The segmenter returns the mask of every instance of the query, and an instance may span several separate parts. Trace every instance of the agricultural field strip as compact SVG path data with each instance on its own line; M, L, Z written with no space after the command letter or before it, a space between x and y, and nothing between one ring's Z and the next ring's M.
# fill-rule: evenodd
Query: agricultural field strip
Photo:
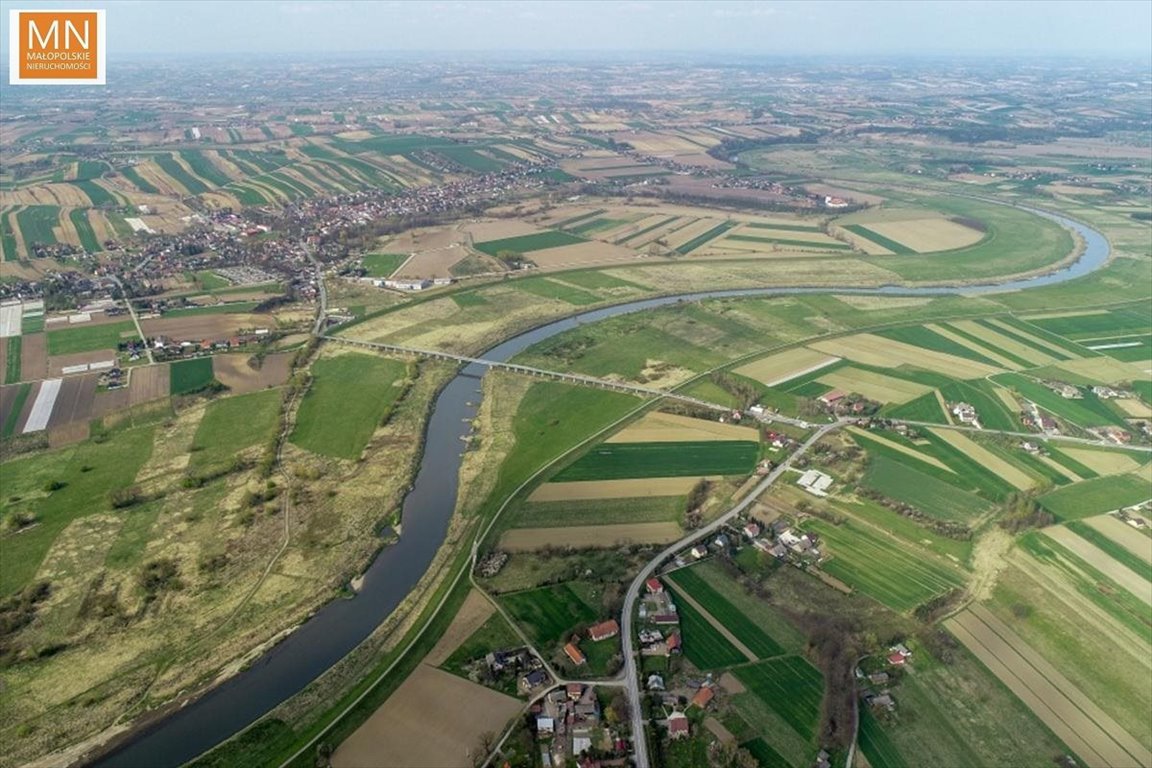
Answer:
M1053 526L1043 530L1044 535L1086 562L1146 604L1152 607L1152 585L1147 574L1141 575L1126 567L1103 550L1063 526Z
M62 385L63 379L50 379L42 382L31 410L22 431L25 434L46 429Z
M950 323L951 326L978 339L994 349L1000 350L1024 360L1036 366L1051 365L1066 356L1055 357L1045 352L1026 345L1006 335L997 332L974 320L958 320Z
M906 365L925 369L961 379L976 379L1003 372L1004 369L951 355L941 353L867 333L862 333L808 344L809 348L833 355L842 357L879 368L891 368Z
M824 691L824 682L821 673L801 656L787 656L739 667L733 673L753 695L782 718L797 734L809 741L814 737Z
M955 474L954 470L936 458L920 452L910 447L871 433L858 427L850 426L847 431L868 441L872 441L945 471Z
M988 346L984 346L955 332L951 329L941 324L926 324L924 327L950 340L962 345L1004 367L1009 370L1018 370L1023 367L1014 361L1009 359Z
M677 570L671 578L681 591L702 606L706 601L708 607L706 611L710 616L720 622L746 647L762 659L785 654L785 650L766 632L691 568Z
M683 599L680 592L670 589L678 604L684 655L700 669L715 669L745 663L749 656L730 641L691 601Z
M714 616L679 583L672 577L667 577L675 586L676 598L687 603L694 609L719 633L751 661L756 661L759 657L730 630Z
M1009 659L1015 660L1007 666L1011 674L1019 675L1024 685L1035 692L1048 688L1056 698L1042 697L1046 701L1058 701L1062 698L1088 718L1093 730L1099 730L1108 742L1109 752L1119 758L1113 765L1128 766L1135 762L1141 765L1152 765L1152 752L1123 729L1106 713L1090 700L1070 681L1008 626L982 605L976 604L950 621L963 621L964 625L995 658L1003 663ZM1115 755L1112 745L1128 754ZM1103 749L1105 745L1096 743L1096 748ZM976 653L984 662L985 656Z
M870 371L847 367L825 374L816 380L846 393L858 393L869 399L884 403L903 403L933 391L932 387L911 381L888 376Z
M1141 464L1132 457L1126 454L1112 451L1105 451L1070 446L1061 448L1061 452L1101 476L1131 472L1140 468Z
M815 371L839 361L841 358L824 354L805 347L797 347L786 351L772 354L736 368L734 372L754 379L770 386L778 386L798 377Z
M538 487L528 498L528 502L554 502L558 501L633 498L657 496L682 496L690 492L700 478L692 476L682 476L669 478L647 478L597 481L597 480L546 483ZM716 480L720 476L713 476L708 479Z
M688 441L758 441L757 429L654 411L646 414L639 420L629 425L609 438L604 442L609 443L683 442Z
M963 432L952 429L929 429L929 431L965 455L977 461L986 469L1020 490L1028 490L1035 486L1036 480L1030 475L991 452L968 437Z
M569 547L580 548L596 547L600 548L628 544L667 544L678 540L684 532L676 522L646 522L642 523L629 523L523 528L510 529L501 535L500 548L511 551L533 551L562 544Z
M1086 523L1116 543L1152 565L1152 539L1111 515L1103 515L1084 519Z

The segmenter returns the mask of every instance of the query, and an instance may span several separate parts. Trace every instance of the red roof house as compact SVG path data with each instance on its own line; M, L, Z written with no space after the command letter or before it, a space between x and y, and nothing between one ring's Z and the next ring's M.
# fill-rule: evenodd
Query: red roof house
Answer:
M664 587L658 578L651 578L646 581L647 591L651 594L658 594L663 593Z
M701 687L694 696L691 701L691 705L696 706L702 709L706 708L714 697L714 693L712 689L707 687Z
M589 628L589 636L592 641L596 642L616 636L620 630L618 623L615 619L612 619L593 626Z
M564 651L573 664L580 666L586 662L586 657L577 646L570 642L564 647Z

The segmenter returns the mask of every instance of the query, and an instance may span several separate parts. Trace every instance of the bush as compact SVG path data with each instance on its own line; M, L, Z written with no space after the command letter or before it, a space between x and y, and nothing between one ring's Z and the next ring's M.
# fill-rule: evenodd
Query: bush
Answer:
M143 499L143 493L139 486L134 485L110 491L109 500L113 509L122 509L130 507L140 503Z

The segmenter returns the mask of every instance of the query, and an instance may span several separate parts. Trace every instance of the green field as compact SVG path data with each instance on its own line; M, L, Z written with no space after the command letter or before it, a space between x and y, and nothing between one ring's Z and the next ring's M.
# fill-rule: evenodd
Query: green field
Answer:
M186 171L171 154L158 154L153 156L153 159L164 172L187 190L189 194L196 195L209 191L209 187L202 181Z
M984 356L964 345L946 337L924 326L902 326L904 327L888 328L874 331L874 335L897 341L998 367L1001 367L999 363ZM955 328L948 328L962 336Z
M568 231L579 236L585 236L600 231L611 229L624 224L628 223L628 219L593 218L570 228Z
M214 400L209 404L193 438L189 468L190 474L209 475L230 467L236 455L247 448L262 443L275 434L281 399L281 390L266 390L244 395Z
M220 314L245 313L253 311L261 303L256 301L214 304L202 306L187 307L165 311L162 316L169 318L195 316L210 314ZM227 291L220 291L221 295Z
M135 336L135 326L130 320L111 323L97 324L83 324L58 330L47 331L47 349L49 355L65 355L100 350L116 350L124 334Z
M199 391L213 382L213 364L211 356L173 362L170 367L170 395L179 395Z
M680 620L683 654L693 665L702 670L711 670L731 666L749 661L745 655L726 638L698 611L682 599L675 599ZM676 590L672 590L675 597L680 598Z
M900 753L872 714L869 708L861 704L859 714L860 721L859 726L858 741L859 747L868 761L871 768L911 768L907 762Z
M474 247L478 250L494 257L502 251L509 251L521 254L537 250L542 250L587 242L585 239L560 231L545 231L543 232L478 243Z
M111 193L106 189L95 182L90 180L83 180L71 182L72 185L82 190L94 206L117 205L120 201Z
M680 253L686 255L718 237L725 232L738 225L739 222L731 221L725 221L680 246L676 250Z
M210 158L200 151L188 150L178 153L197 176L216 186L225 186L233 181L211 162Z
M0 437L6 438L12 436L19 421L21 412L30 394L32 385L31 383L24 383L20 385L13 402L12 408L0 429Z
M12 224L9 219L17 214L13 211L0 212L0 260L7 262L18 261L18 246L14 229Z
M538 277L530 278L516 281L515 286L518 289L544 298L555 299L579 306L592 304L602 301L599 297L591 293L548 278Z
M209 270L202 270L194 273L192 276L196 283L203 289L209 291L231 287L232 283L224 278L218 276Z
M1039 497L1038 502L1060 520L1073 520L1096 515L1139 503L1152 498L1152 490L1146 477L1133 473L1092 479L1059 489Z
M946 402L967 402L976 408L982 426L987 429L1010 431L1019 431L1021 427L1015 416L994 392L994 385L985 380L975 380L971 381L958 381L942 387L940 391Z
M98 253L102 251L103 247L97 238L89 220L87 210L83 209L73 209L69 214L69 218L77 233L82 247L89 253Z
M409 257L404 254L381 253L365 255L362 259L363 264L369 276L376 277L390 277Z
M754 696L779 715L798 734L808 740L815 737L820 715L824 689L823 677L819 671L800 656L786 656L740 667L734 670L734 674ZM687 637L684 646L687 650Z
M118 169L119 173L142 192L153 194L159 194L159 189L152 184L141 177L134 167L130 166L126 166Z
M745 225L751 228L762 229L777 230L795 232L823 232L822 227L817 225L796 225L756 222L750 222Z
M1115 359L1127 362L1140 362L1152 360L1152 334L1102 339L1087 342L1090 346L1095 347L1117 344L1124 344L1129 346L1115 347L1108 349L1096 349L1097 353L1106 355Z
M1013 352L975 335L964 329L949 323L940 324L952 333L981 347L997 353L1014 365L1020 368L1033 368L1033 363ZM1003 363L987 360L991 363L1000 367L1004 367ZM1024 345L1030 348L1035 348L1031 343ZM976 353L969 353L970 357ZM1000 330L991 328L988 330Z
M760 242L822 250L827 250L850 251L852 247L844 243L836 242L803 240L775 237L760 237L748 235L731 235L724 239L728 241Z
M963 586L963 580L957 571L919 552L903 546L869 528L848 521L838 527L819 520L812 520L805 526L822 536L824 552L832 557L820 565L824 571L898 612L908 612L924 602L951 589Z
M700 604L707 607L708 612L741 642L759 658L763 659L784 654L784 648L773 639L760 625L745 614L696 572L695 568L677 570L671 577L674 584L686 592Z
M511 527L557 527L676 521L684 514L686 496L654 496L653 497L535 502L527 502L506 513L501 522Z
M891 418L946 425L948 422L935 391L924 394L903 404L882 409L882 414Z
M877 455L870 460L864 479L864 484L890 498L910 504L926 514L944 520L971 521L992 510L992 504L977 496L927 474L908 464L888 455Z
M759 444L749 441L701 441L669 443L607 443L597 446L559 474L555 479L565 481L708 475L741 475L750 473L757 463Z
M21 378L21 366L22 336L14 336L6 339L6 351L4 377L4 384L11 384L19 382Z
M1152 567L1144 559L1117 543L1107 536L1081 520L1067 522L1066 527L1073 532L1106 553L1112 558L1148 581L1152 581Z
M357 459L383 418L404 389L396 383L406 377L406 367L403 362L360 354L347 354L318 360L311 368L313 380L300 406L291 442L314 453L345 459Z
M552 646L566 640L569 634L580 625L595 622L597 614L577 593L568 582L529 590L501 595L498 599L508 612L525 630L530 639L541 646Z
M34 244L53 244L58 242L53 229L59 226L60 207L48 205L33 205L27 207L15 214L18 225L28 254L32 256Z
M1127 308L1111 310L1098 314L1053 318L1043 318L1025 319L1027 323L1049 332L1075 341L1079 340L1115 336L1132 333L1147 333L1152 325L1147 305Z
M3 566L0 570L0 595L7 595L20 589L32 579L55 538L73 520L84 515L109 511L108 493L132 485L140 468L152 453L154 427L143 427L115 431L102 443L87 442L71 447L6 462L0 466L4 489L0 504L0 516L22 512L34 514L40 523L15 536L7 537L3 544ZM51 482L64 483L63 487L50 492L43 490Z
M564 282L569 283L591 290L598 290L628 288L646 292L650 290L637 284L604 272L590 271L576 271L565 273L562 278Z
M870 230L866 226L858 224L848 224L843 227L855 234L887 249L897 255L905 255L916 254L917 252L898 242Z

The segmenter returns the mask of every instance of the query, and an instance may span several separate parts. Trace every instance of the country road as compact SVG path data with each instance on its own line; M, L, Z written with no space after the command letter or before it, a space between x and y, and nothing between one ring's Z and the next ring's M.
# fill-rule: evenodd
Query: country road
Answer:
M661 564L678 552L697 541L708 537L746 509L791 466L794 460L801 456L826 434L849 423L845 421L838 421L822 426L795 451L775 468L741 501L711 523L686 535L657 554L637 575L631 583L627 591L622 612L621 631L625 681L631 714L634 749L635 768L649 768L649 760L642 713L639 683L633 637L633 612L636 601L645 582Z

